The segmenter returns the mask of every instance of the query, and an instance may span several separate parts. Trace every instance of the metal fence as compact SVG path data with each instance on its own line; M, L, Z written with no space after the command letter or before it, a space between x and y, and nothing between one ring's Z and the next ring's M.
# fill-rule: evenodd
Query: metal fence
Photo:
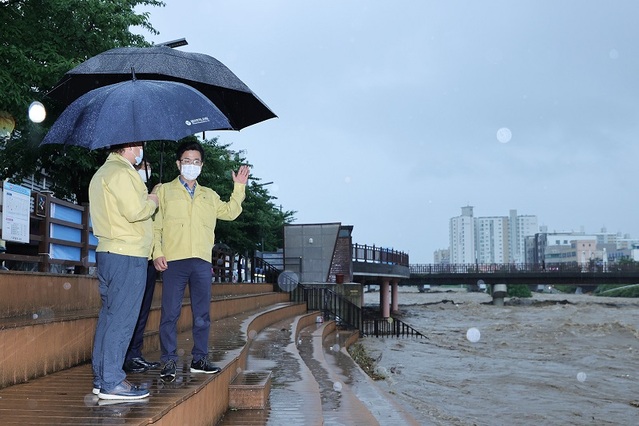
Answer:
M639 263L628 263L610 262L606 263L588 262L584 263L572 262L565 263L539 264L526 263L520 264L484 264L480 263L468 264L414 264L409 266L410 273L424 275L424 274L479 273L498 273L500 272L513 273L568 272L639 272Z
M352 261L359 262L381 263L388 264L395 264L403 266L409 266L409 258L407 254L402 252L391 249L366 245L354 244L351 246L352 252Z

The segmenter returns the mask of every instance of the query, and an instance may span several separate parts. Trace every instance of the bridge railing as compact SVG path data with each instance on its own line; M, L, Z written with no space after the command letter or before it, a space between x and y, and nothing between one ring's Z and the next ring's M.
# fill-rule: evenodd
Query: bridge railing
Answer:
M392 249L366 245L354 244L351 246L352 250L352 261L359 262L375 263L394 264L405 266L409 266L409 259L408 254Z
M605 264L594 262L581 263L577 262L568 262L564 263L546 264L547 265L527 263L497 264L493 263L489 264L478 263L468 264L413 264L409 266L410 274L451 274L458 273L462 274L471 273L539 273L547 272L551 273L558 272L608 272L612 273L621 272L639 272L639 264L633 263L617 263L609 262Z

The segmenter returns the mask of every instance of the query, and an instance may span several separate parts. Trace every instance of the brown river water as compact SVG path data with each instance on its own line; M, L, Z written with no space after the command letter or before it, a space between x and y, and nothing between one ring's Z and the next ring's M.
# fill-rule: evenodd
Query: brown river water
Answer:
M379 358L376 370L387 377L376 383L425 425L639 425L639 299L598 297L590 295L534 293L531 299L507 299L504 307L492 306L489 294L455 291L420 293L413 287L404 287L399 292L400 313L398 317L424 334L428 338L383 338L367 337L359 340L373 358ZM365 304L379 304L379 292L365 293Z

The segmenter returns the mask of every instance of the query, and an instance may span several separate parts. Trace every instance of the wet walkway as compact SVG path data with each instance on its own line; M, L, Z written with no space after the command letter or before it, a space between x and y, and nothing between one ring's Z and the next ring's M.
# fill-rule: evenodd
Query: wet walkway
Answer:
M355 364L346 351L345 344L353 332L336 330L322 337L330 323L313 324L302 329L295 342L296 317L273 324L266 328L251 341L246 371L272 371L272 383L268 408L261 410L247 410L229 411L220 422L220 426L251 425L388 425L415 425L420 424L397 405Z
M196 392L200 392L214 379L233 372L224 371L214 376L190 372L191 330L178 334L179 357L176 381L165 384L159 377L159 370L153 370L140 374L129 374L127 378L130 382L147 387L152 395L148 398L133 402L102 401L92 394L92 374L91 365L87 363L61 371L24 383L0 389L0 425L49 425L60 424L91 425L100 424L141 425L150 424L160 420L176 406ZM209 358L224 369L237 359L246 344L246 327L252 320L265 312L289 307L290 303L278 303L260 309L226 317L212 322ZM144 355L149 360L159 360L161 353L145 351ZM225 384L222 389L228 391Z
M87 363L0 390L0 425L41 425L64 424L84 425L105 424L134 425L160 424L179 425L204 424L202 411L210 406L223 404L228 396L228 385L241 370L237 361L249 344L245 371L270 371L273 379L266 409L229 411L218 423L223 426L238 425L378 425L394 424L409 425L417 423L392 402L352 360L345 350L345 343L352 333L338 330L328 333L333 323L315 323L316 314L302 314L303 306L283 302L266 305L259 309L229 316L212 322L209 358L224 370L218 375L194 374L189 370L191 344L191 330L178 334L179 360L176 380L168 384L159 379L159 369L127 376L131 382L149 388L152 397L140 401L128 402L99 401L92 393L92 366ZM262 328L259 333L249 328L249 324L266 316L288 311L297 313L280 314L273 324ZM145 358L159 361L160 351L144 351ZM176 409L197 397L200 402L192 409ZM296 340L295 330L300 330Z

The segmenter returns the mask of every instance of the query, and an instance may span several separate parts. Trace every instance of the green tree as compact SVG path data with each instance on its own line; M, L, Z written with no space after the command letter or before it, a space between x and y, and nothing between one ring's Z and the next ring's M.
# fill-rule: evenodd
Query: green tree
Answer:
M45 170L53 183L53 189L57 196L74 199L80 202L87 201L86 189L91 175L104 158L102 153L89 153L85 150L55 146L38 147L47 129L59 115L65 106L54 102L45 95L63 76L67 71L92 56L115 47L142 45L148 45L143 36L131 33L129 29L138 27L157 35L156 30L150 25L148 13L136 13L135 8L140 5L151 6L164 6L164 2L156 0L7 0L0 2L0 85L2 92L0 111L5 111L13 117L16 123L14 132L7 138L0 140L0 178L23 178L39 170ZM47 118L41 125L30 122L27 117L28 106L34 101L41 101L47 107Z
M0 113L5 111L15 118L16 128L9 138L0 139L0 179L12 178L18 181L36 172L46 173L57 197L71 199L80 203L88 201L88 185L93 174L104 161L107 154L105 150L89 151L82 148L51 145L40 148L39 144L48 128L66 107L45 96L68 71L88 58L115 47L148 45L143 36L131 33L129 29L137 27L158 34L149 21L148 13L135 13L137 6L164 6L164 2L156 0L0 0L0 86L2 90ZM216 233L219 239L239 253L252 255L257 248L271 250L282 246L282 225L292 221L294 212L280 211L273 203L274 199L259 182L259 178L253 177L248 187L243 214L234 222L220 222ZM215 139L204 143L207 163L199 182L214 189L224 198L229 196L232 190L231 170L236 170L247 160L239 153L233 152L228 145L219 145ZM154 175L150 183L158 183L160 163L163 170L162 182L174 179L179 172L175 164L175 143L149 142L145 148L146 157L153 166ZM47 118L41 125L30 122L27 117L28 106L34 101L41 101L47 107Z

